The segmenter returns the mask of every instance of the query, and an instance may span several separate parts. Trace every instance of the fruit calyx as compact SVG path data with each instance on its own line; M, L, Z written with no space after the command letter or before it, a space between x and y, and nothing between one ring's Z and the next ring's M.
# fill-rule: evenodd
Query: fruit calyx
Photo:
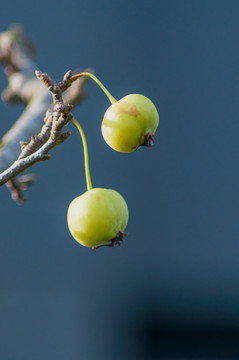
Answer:
M108 247L112 247L112 248L116 246L120 247L121 245L122 240L123 242L124 237L128 235L127 233L123 232L119 232L117 236L112 239L111 239L109 243L103 244L92 248L94 249L98 249L98 248L107 246Z
M144 146L149 148L153 147L152 146L155 142L155 141L154 137L158 135L155 134L157 133L149 132L144 135L143 142L138 146L141 147L139 146Z

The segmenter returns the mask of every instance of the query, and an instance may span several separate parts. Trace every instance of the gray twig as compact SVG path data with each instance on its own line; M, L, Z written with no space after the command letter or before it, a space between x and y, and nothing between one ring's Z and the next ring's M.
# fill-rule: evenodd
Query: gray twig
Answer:
M73 106L69 104L65 105L62 96L62 89L66 90L71 84L70 80L64 87L53 82L49 75L36 71L37 78L43 82L47 87L53 98L53 112L48 111L45 118L45 122L39 134L31 137L30 143L21 142L21 146L22 150L17 160L7 169L0 174L0 185L4 184L18 175L26 171L30 167L40 161L48 160L52 157L48 154L53 148L62 143L70 136L70 132L61 133L63 128L72 118L71 110Z
M32 44L21 26L13 26L4 32L0 33L0 62L3 66L8 80L8 86L2 93L2 100L10 102L21 102L26 104L26 108L9 130L2 138L0 142L0 185L6 184L12 195L15 200L20 203L24 200L22 193L21 182L17 176L38 162L51 158L49 152L56 146L62 143L70 136L70 132L62 133L63 126L72 119L71 109L85 98L84 87L88 78L81 78L71 85L71 71L67 72L59 84L55 84L49 76L38 71L35 77L35 70L37 67L33 60L34 52ZM65 92L63 102L62 94ZM70 103L72 105L64 105Z

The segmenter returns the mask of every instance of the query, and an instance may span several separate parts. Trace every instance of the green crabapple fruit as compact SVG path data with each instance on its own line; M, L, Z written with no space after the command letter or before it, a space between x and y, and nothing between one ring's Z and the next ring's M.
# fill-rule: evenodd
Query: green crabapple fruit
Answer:
M72 76L71 80L72 82L83 76L87 76L94 80L106 95L112 104L105 113L101 126L103 138L110 147L119 152L128 153L136 150L140 146L144 146L151 147L154 142L154 136L156 136L155 132L158 126L159 120L159 116L156 108L152 101L143 95L137 94L131 94L124 97L118 101L114 98L96 76L88 72L83 72Z
M134 151L140 146L146 146L150 147L154 141L155 132L158 126L159 120L159 116L157 110L152 101L143 95L137 94L130 94L113 103L106 111L103 119L101 128L103 137L107 144L116 151L126 153Z
M109 246L120 245L120 240L126 235L124 231L128 222L128 207L123 197L115 190L100 188L92 188L80 196L79 196L72 201L68 209L67 218L68 226L71 233L75 240L84 246L94 248L105 245Z

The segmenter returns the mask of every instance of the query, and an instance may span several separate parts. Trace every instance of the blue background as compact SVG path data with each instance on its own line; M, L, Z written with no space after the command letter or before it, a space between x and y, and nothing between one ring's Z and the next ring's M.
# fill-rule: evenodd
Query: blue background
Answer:
M238 1L189 1L131 0L113 1L82 0L22 2L4 2L0 15L2 32L12 23L22 23L36 45L39 69L50 74L57 82L68 69L93 67L97 75L117 99L129 93L142 93L152 99L159 111L160 121L156 145L150 150L141 148L134 154L120 154L111 150L104 142L100 130L101 119L110 102L92 81L87 88L88 99L72 112L84 128L88 142L93 186L115 188L126 198L131 213L127 230L129 234L121 248L92 250L82 247L74 241L67 229L66 214L70 201L86 189L83 167L82 145L79 135L72 125L67 126L73 133L70 139L52 152L53 160L34 166L38 181L29 189L27 202L21 208L12 201L6 188L1 188L0 229L0 358L5 360L100 359L143 359L176 356L239 356L238 342L239 316L239 190L238 144L239 122L239 79L238 74L239 50ZM4 133L22 111L22 106L13 107L1 102L1 133ZM1 91L7 85L6 78L1 70L0 77ZM212 340L214 332L221 341L213 348ZM204 335L208 332L209 336L200 341L198 334ZM192 340L192 331L199 331ZM234 335L227 338L224 331Z

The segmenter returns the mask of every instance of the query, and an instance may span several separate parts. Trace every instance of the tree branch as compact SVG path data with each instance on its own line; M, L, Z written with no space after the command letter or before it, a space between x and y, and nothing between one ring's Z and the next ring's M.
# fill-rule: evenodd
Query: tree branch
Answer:
M10 102L21 102L26 104L26 108L7 133L2 138L0 144L0 185L6 184L9 180L8 188L12 193L12 197L23 199L20 188L20 182L14 178L35 164L40 161L46 160L51 157L48 153L56 146L62 143L70 136L70 132L62 133L63 128L72 118L71 112L72 106L77 104L84 99L85 95L83 89L88 79L82 78L72 84L71 79L72 74L69 70L59 84L55 84L48 75L36 71L36 77L34 71L37 67L33 60L34 52L33 47L21 26L13 26L4 32L0 33L0 62L3 66L8 80L8 86L2 93L2 100ZM64 91L64 102L62 95ZM73 104L71 105L63 105L69 103Z
M36 75L47 87L53 98L53 112L48 111L45 118L45 122L39 134L31 137L31 141L27 144L23 142L21 144L22 150L17 160L7 169L0 174L0 185L4 184L18 175L26 171L27 169L40 161L48 160L52 157L48 154L53 148L62 143L70 136L70 132L61 133L63 128L72 118L71 109L72 111L72 105L67 104L66 106L63 102L62 91L66 90L71 85L71 81L69 79L67 86L62 86L62 83L56 84L55 85L49 75L36 70ZM71 79L71 72L67 72L67 76Z

